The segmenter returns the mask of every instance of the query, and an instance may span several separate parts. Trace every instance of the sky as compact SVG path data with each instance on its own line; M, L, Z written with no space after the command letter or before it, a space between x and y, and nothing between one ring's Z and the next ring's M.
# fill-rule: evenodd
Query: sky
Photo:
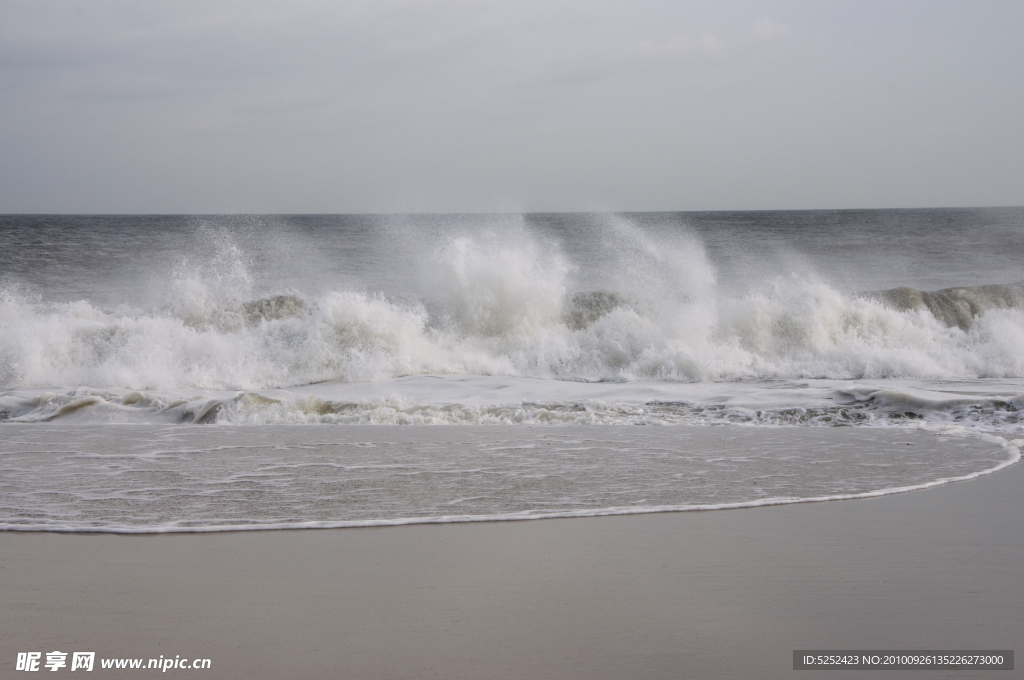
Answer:
M1024 2L885 0L783 2L388 0L258 2L225 0L0 0L0 213L369 213L729 210L1024 205Z

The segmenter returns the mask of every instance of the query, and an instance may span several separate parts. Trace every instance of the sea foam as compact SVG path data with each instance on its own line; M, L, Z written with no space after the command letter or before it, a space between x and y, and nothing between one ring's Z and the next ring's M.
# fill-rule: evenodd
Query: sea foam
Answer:
M907 289L866 294L846 294L811 275L772 276L741 293L724 293L700 243L688 237L669 244L653 241L639 230L620 224L604 233L602 274L584 276L555 243L521 231L510 237L455 235L420 254L420 289L406 296L355 288L310 292L283 290L264 295L236 246L223 246L206 266L181 262L159 298L150 305L105 307L89 301L43 302L9 287L0 296L0 385L6 389L51 386L114 387L137 390L172 389L248 390L297 386L327 381L368 381L415 374L498 375L584 381L712 381L773 378L832 378L836 379L1017 377L1024 374L1024 319L1018 286L989 286L924 293Z

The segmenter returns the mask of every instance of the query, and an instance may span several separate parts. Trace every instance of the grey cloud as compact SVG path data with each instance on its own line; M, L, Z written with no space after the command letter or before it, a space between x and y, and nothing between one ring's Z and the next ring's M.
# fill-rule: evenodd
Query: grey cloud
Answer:
M1024 148L1019 111L1024 100L1017 68L1024 51L1010 27L1024 15L1015 4L987 4L976 10L945 2L874 3L748 2L717 4L674 2L383 0L372 2L82 2L80 13L69 2L0 2L0 149L0 211L271 211L490 210L503 205L542 210L822 207L1024 202L1024 172L1012 159Z

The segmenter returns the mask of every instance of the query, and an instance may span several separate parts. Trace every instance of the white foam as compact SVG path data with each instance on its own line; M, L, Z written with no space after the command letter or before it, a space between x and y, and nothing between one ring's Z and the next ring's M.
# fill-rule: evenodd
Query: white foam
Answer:
M890 379L953 379L1024 376L1024 312L1017 309L989 309L968 330L947 326L922 309L896 310L870 298L845 295L818 280L793 276L768 279L761 286L731 297L720 293L700 243L684 239L673 246L653 242L637 230L622 226L604 232L608 251L618 254L598 298L578 298L574 268L556 247L524 233L498 241L459 235L422 254L426 276L418 297L395 299L373 291L349 290L259 298L242 256L230 247L205 267L179 265L162 301L149 308L102 309L86 301L52 304L29 300L8 289L0 298L0 384L8 388L80 385L141 390L254 390L333 381L364 381L425 374L497 375L561 380L696 381L779 378ZM582 312L573 305L603 303Z

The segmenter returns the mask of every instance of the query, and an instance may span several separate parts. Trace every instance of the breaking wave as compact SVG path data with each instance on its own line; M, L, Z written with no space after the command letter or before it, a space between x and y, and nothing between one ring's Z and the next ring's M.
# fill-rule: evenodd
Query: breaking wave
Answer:
M1024 283L923 292L907 288L849 295L812 276L772 277L741 294L724 294L700 243L683 237L674 244L652 241L638 230L619 224L606 239L609 259L597 286L582 287L577 267L553 244L524 233L508 239L464 235L451 238L421 256L422 284L417 294L400 296L353 288L314 293L291 290L262 295L239 250L225 247L204 267L182 263L164 287L164 297L149 307L103 307L87 300L49 304L8 288L0 292L0 386L6 389L72 385L140 390L179 389L253 390L334 381L363 381L418 374L500 375L578 381L712 381L767 378L935 378L1015 377L1024 375Z
M1019 310L1024 309L1024 281L1006 285L989 285L949 288L932 292L924 292L908 287L904 287L864 294L869 298L878 300L895 309L903 311L927 311L933 316L948 326L954 326L966 331L970 329L976 319L990 310L1010 309Z

